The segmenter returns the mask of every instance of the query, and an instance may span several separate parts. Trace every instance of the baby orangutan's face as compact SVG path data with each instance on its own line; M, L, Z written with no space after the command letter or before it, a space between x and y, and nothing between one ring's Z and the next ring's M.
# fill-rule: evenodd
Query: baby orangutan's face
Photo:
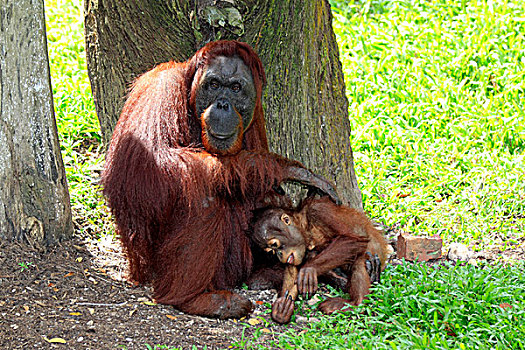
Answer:
M305 256L306 246L305 240L294 220L292 216L280 209L271 209L264 212L254 225L254 239L261 248L276 255L279 260L283 263L297 266L301 264Z

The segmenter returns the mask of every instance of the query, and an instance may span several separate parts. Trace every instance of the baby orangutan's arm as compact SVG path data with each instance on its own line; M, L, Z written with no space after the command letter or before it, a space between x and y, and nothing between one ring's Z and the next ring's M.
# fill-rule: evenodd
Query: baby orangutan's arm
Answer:
M300 270L297 277L297 284L298 292L302 294L303 298L308 298L312 296L316 293L318 286L318 276L322 275L335 268L344 265L352 264L361 256L365 253L367 246L368 240L357 237L339 236L332 241L328 246L312 259L307 261Z
M282 324L284 323L288 323L290 320L294 310L294 302L297 297L298 293L296 282L298 270L296 266L292 265L286 265L284 275L283 286L278 298L274 302L272 305L272 319L277 322Z

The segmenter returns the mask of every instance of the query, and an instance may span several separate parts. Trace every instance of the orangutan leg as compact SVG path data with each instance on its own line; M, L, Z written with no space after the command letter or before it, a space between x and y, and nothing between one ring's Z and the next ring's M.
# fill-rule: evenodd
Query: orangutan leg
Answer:
M282 286L284 269L282 266L277 266L272 267L264 267L254 271L246 282L249 289L254 290L260 290L273 289L280 290Z
M214 318L224 319L233 318L240 318L250 313L253 308L253 304L247 299L235 293L223 290L221 291L209 292L203 293L186 303L176 307L183 312L190 314Z
M364 299L370 292L370 278L366 266L366 257L362 256L352 265L351 275L348 280L346 291L350 296L350 298L346 299L338 297L328 299L319 305L319 310L326 314L330 314L338 310L344 311L361 304Z

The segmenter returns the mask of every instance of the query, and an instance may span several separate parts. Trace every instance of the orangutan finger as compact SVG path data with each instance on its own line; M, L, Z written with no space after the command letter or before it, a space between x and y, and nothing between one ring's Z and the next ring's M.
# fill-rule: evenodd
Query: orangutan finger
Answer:
M303 285L304 275L304 271L301 269L298 274L297 279L297 288L299 293L302 294L303 292Z
M289 320L291 317L293 313L294 309L294 302L291 298L287 298L283 312L284 317Z
M318 287L318 283L317 276L316 274L311 274L309 289L309 294L311 298L316 292Z

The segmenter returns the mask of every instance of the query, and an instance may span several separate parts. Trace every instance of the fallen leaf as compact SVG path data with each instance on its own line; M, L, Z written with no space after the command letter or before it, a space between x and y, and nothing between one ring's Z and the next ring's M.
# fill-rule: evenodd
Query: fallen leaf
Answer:
M265 304L264 303L263 301L256 301L256 304L261 305Z
M80 262L78 263L82 262L83 258L82 257L78 257L77 259L76 257L76 262Z
M265 328L264 327L261 331L261 332L266 333L271 333L271 331L269 329Z
M129 312L129 316L131 317L136 311L137 310L132 310Z
M150 300L149 298L143 297L139 297L137 301L145 305L154 306L158 305L157 304L156 300Z
M311 299L307 301L308 305L312 306L321 301L321 297L320 299L319 294L315 294L312 298L309 298Z
M58 343L65 344L67 343L66 340L65 340L61 338L55 338L49 339L45 337L44 336L44 340L45 340L50 343Z
M93 308L88 308L89 313L92 315L95 313L95 309Z
M24 304L23 308L27 314L29 311L29 306L25 305Z
M252 318L248 320L248 323L253 326L254 326L261 323L262 322L258 319L256 318Z
M71 312L70 315L75 316L79 316L82 314L79 312Z
M170 314L166 315L166 317L172 320L174 320L178 317L172 315L168 315Z
M65 279L66 277L70 277L74 275L74 273L72 272L67 273L65 276L64 274Z
M508 303L502 303L498 305L500 306L499 307L503 309L511 309L513 308L512 305L511 305Z

